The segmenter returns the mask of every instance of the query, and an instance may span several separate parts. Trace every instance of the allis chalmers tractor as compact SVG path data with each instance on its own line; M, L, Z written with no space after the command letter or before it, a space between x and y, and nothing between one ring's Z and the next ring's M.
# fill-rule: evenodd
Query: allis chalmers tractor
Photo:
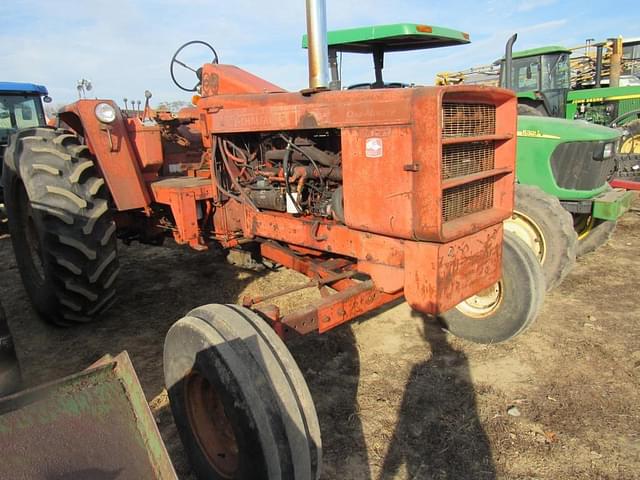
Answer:
M181 62L176 51L170 67L183 66L197 73L196 87L179 87L200 94L196 106L172 115L145 110L140 116L127 116L110 100L78 100L58 115L64 129L37 128L18 131L6 153L4 176L10 227L17 260L27 292L41 315L59 325L89 322L114 303L118 262L115 238L158 245L166 236L200 251L216 244L229 249L255 244L264 258L309 276L310 282L262 297L244 299L244 305L208 305L197 308L173 325L166 338L164 361L165 377L176 424L195 471L203 478L318 478L321 460L320 430L311 397L299 369L280 338L288 334L323 333L362 314L403 298L418 312L440 316L450 332L479 343L500 342L514 337L531 325L541 306L545 288L541 267L527 245L502 230L502 222L513 214L516 100L510 91L488 87L443 87L333 91L329 90L324 2L308 0L307 7L311 88L292 94L235 66L219 64L214 49L212 62L195 69ZM317 286L322 298L297 311L284 312L271 303L279 295Z

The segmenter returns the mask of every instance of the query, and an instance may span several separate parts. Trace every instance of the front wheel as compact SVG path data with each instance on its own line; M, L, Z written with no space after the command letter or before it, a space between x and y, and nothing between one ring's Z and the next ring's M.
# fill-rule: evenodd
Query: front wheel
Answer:
M193 310L173 325L167 334L164 350L164 373L172 411L180 436L196 476L201 479L275 479L312 480L319 478L321 459L321 445L318 419L307 385L293 358L280 338L257 314L248 309L232 305L206 305Z
M532 249L542 266L548 291L559 285L572 269L575 263L577 238L571 214L563 208L558 198L547 194L537 187L532 185L516 184L514 211L512 217L504 221L504 229L516 235Z
M592 252L596 250L608 242L616 228L617 222L596 219L590 216L583 216L576 218L575 223L575 227L578 233L577 256L579 257Z
M532 250L522 241L507 230L504 235L502 266L502 277L497 283L462 302L452 309L442 314L440 318L446 328L454 335L478 343L486 344L507 341L519 335L532 325L541 310L546 289L543 271L539 262Z

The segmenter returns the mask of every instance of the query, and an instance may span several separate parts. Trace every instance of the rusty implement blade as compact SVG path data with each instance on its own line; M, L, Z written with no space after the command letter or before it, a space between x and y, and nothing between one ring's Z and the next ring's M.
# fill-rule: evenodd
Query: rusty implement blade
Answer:
M56 480L79 479L109 480L142 479L177 479L176 475L128 355L124 352L114 358L107 356L83 372L0 399L0 450L2 457L0 464L0 478Z

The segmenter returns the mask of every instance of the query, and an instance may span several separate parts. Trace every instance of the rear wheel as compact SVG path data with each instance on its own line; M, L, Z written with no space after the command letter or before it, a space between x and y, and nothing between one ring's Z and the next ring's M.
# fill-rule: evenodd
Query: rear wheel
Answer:
M522 333L533 324L542 307L545 291L545 281L540 263L530 248L513 234L507 231L504 235L502 266L502 277L499 282L462 302L452 309L441 315L441 319L445 326L452 334L477 343L499 343L513 338Z
M115 282L119 269L116 249L115 224L109 209L109 195L105 184L87 147L81 144L76 136L66 131L44 128L36 128L20 131L6 152L4 172L5 198L10 230L16 259L26 291L40 315L53 323L66 326L91 321L108 308L115 300Z
M551 290L560 284L575 264L577 236L575 231L571 214L564 209L557 198L547 194L535 186L518 184L516 188L514 213L511 218L504 222L504 229L514 234L528 245L541 263L546 282L547 289Z
M530 105L519 103L517 107L517 111L518 115L535 116L546 116L544 112L541 111L535 107Z
M627 132L623 138L620 145L620 153L625 154L640 154L640 119L629 122L621 127Z
M173 325L166 337L164 351L165 380L173 414L181 439L197 477L204 479L299 479L311 480L319 478L321 458L320 430L314 405L304 379L293 358L281 340L259 316L250 310L232 305L207 305L193 310Z

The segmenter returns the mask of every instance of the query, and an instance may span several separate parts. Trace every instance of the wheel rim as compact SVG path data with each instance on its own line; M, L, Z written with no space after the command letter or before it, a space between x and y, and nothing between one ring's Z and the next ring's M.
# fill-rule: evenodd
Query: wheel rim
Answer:
M30 201L23 186L21 185L18 192L19 200L18 198L20 224L24 233L24 236L33 269L42 284L45 280L45 276L44 261L42 257L42 249Z
M470 297L456 306L456 309L468 317L480 319L488 317L497 310L502 302L504 290L502 281L498 281L493 285L485 289Z
M196 438L200 448L211 465L219 475L225 478L232 478L238 467L239 450L231 422L225 412L223 404L219 395L213 386L198 371L192 371L185 379L185 402L190 428Z
M634 135L627 138L623 141L620 147L620 153L628 154L635 153L640 153L640 134Z
M511 218L505 221L504 225L506 230L514 234L528 245L535 254L541 264L545 262L547 250L545 238L539 225L529 217L519 212L514 212Z

